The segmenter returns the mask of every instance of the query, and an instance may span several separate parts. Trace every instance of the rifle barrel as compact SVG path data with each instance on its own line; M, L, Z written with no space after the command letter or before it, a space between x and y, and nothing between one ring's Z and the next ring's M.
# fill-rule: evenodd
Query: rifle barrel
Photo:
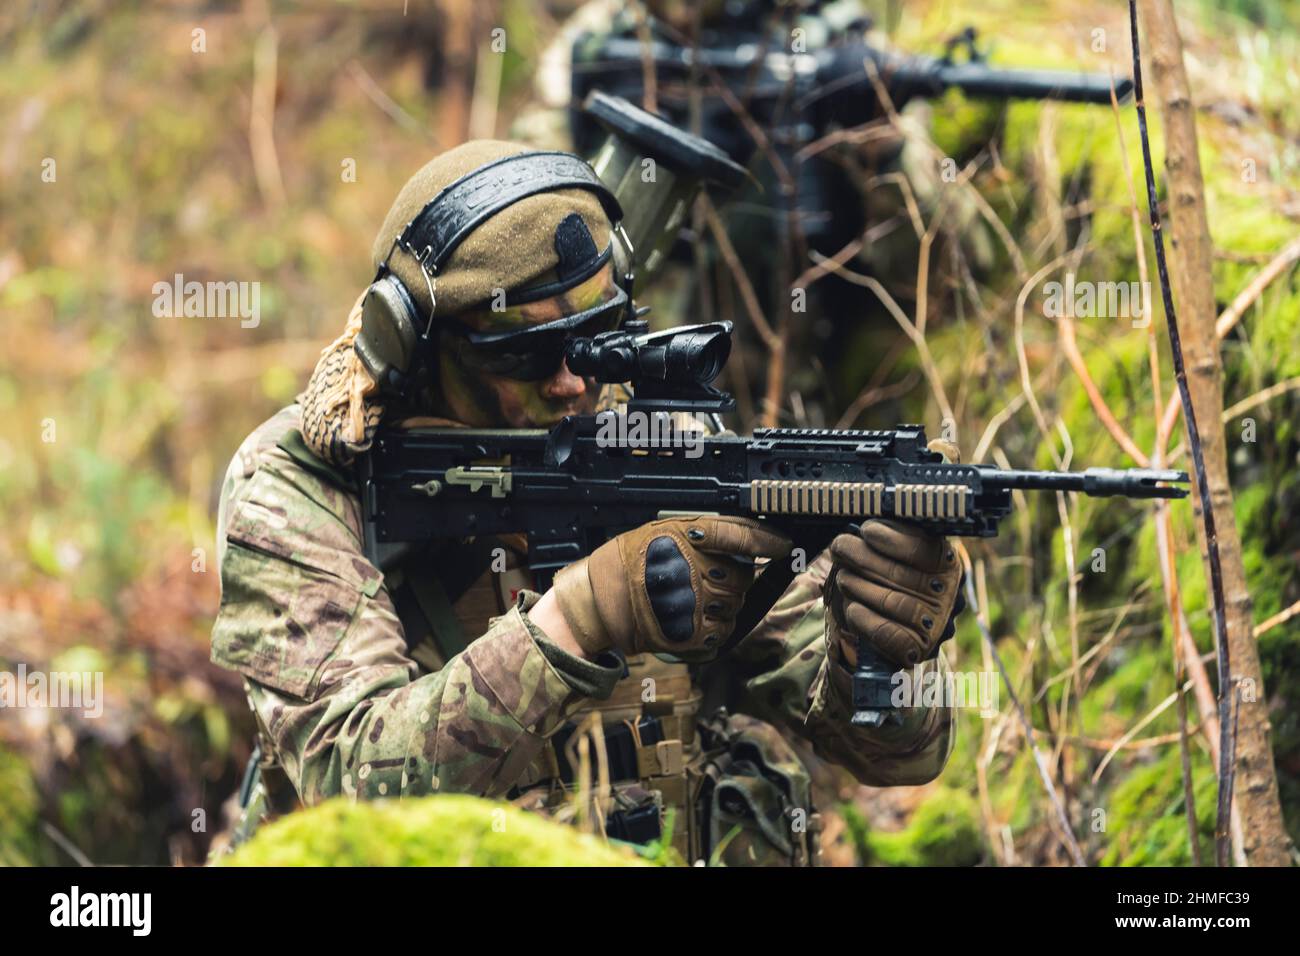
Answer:
M956 87L971 97L1042 99L1105 105L1110 102L1111 79L1107 74L1044 70L1011 70L991 68L981 63L944 64L938 71L938 79L944 88ZM1116 98L1122 102L1131 95L1133 84L1129 78L1115 77Z
M1188 489L1175 487L1168 483L1188 483L1188 473L1175 470L1090 468L1083 472L1062 472L981 468L981 476L985 486L1001 489L1076 491L1096 497L1120 495L1135 498L1159 498L1174 499L1186 497Z

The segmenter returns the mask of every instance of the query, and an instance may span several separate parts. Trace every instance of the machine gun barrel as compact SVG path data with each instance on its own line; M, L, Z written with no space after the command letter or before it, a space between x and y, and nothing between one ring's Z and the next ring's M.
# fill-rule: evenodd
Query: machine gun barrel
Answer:
M1091 468L1081 472L1064 472L1017 470L1003 470L983 466L980 471L985 486L992 489L1049 490L1081 492L1094 497L1122 496L1133 498L1159 498L1172 499L1185 497L1188 490L1160 483L1187 482L1187 473L1174 470Z
M1047 100L1104 105L1110 103L1111 78L1109 74L1037 69L1012 69L993 67L980 58L957 62L950 59L917 54L899 54L863 45L847 45L821 51L817 88L804 102L811 103L825 98L836 104L835 116L859 122L872 113L850 107L845 100L862 97L874 104L875 90L864 64L870 61L897 107L916 97L935 98L954 88L973 98ZM1117 76L1114 81L1117 100L1124 101L1132 94L1132 80Z
M1046 70L1012 70L992 68L982 63L943 64L936 71L936 79L943 89L955 88L972 97L1003 99L1040 99L1103 105L1110 103L1111 78L1107 74ZM1127 78L1115 78L1116 98L1122 102L1132 94L1132 81Z

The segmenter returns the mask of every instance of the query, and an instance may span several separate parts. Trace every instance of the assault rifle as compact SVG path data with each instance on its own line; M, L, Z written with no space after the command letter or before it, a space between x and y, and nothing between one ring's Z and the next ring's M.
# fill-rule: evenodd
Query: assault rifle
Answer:
M870 517L915 523L942 535L991 537L1011 508L1013 490L1055 490L1134 498L1182 498L1188 492L1165 483L1187 483L1186 473L1166 470L1092 468L1082 472L1004 470L979 464L952 464L928 449L922 425L902 425L892 430L759 429L749 437L683 430L670 412L709 417L734 408L734 399L708 384L720 373L730 352L731 322L713 322L650 333L644 320L628 318L621 329L567 342L565 358L572 372L604 382L631 383L635 394L622 414L631 427L618 427L618 411L566 417L549 429L420 428L405 430L381 428L360 467L367 552L378 565L383 549L435 540L518 533L527 535L529 568L544 591L556 570L585 556L613 535L664 516L718 514L755 517L786 533L809 559L822 551L835 535ZM854 724L877 726L891 717L891 667L862 645L853 679ZM723 652L749 633L787 588L795 573L792 561L770 561L752 586Z
M1052 100L1105 105L1110 102L1111 78L1109 74L993 67L977 45L977 33L971 26L948 40L941 56L897 52L874 46L864 38L870 22L864 17L837 29L815 10L795 25L761 15L765 2L748 3L739 18L702 33L698 45L685 45L652 21L650 43L644 43L633 25L617 25L611 33L582 33L572 46L571 125L577 150L588 156L603 136L603 131L580 107L593 89L639 102L643 96L646 64L654 66L658 107L666 119L683 128L691 127L691 78L700 85L701 136L723 148L738 164L747 165L757 145L727 102L713 88L715 77L767 132L779 152L790 152L838 127L851 128L883 116L876 83L883 87L898 110L916 98L935 98L954 88L973 98ZM1132 80L1116 78L1116 97L1122 101L1132 94Z

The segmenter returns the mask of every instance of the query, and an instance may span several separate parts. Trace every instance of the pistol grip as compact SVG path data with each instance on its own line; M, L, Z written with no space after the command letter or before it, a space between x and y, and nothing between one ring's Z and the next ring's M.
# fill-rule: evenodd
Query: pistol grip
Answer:
M852 678L852 698L854 713L850 722L856 726L880 727L886 723L901 723L902 716L892 702L893 678L897 670L870 646L865 639L859 638L857 642L857 665Z

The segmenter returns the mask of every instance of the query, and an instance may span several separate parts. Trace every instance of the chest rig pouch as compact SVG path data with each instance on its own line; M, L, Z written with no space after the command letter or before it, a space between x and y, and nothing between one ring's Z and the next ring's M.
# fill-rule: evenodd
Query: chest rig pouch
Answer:
M519 806L566 823L598 813L607 837L640 845L665 838L684 859L691 858L696 838L688 763L699 753L695 722L701 700L685 664L664 662L648 654L627 658L627 673L605 701L592 700L549 740L537 759L528 767L510 795ZM665 826L671 816L671 830Z
M756 719L718 709L701 726L702 753L694 769L697 785L695 802L701 857L711 865L738 866L811 866L820 864L821 818L813 806L810 776L793 750L774 727Z

